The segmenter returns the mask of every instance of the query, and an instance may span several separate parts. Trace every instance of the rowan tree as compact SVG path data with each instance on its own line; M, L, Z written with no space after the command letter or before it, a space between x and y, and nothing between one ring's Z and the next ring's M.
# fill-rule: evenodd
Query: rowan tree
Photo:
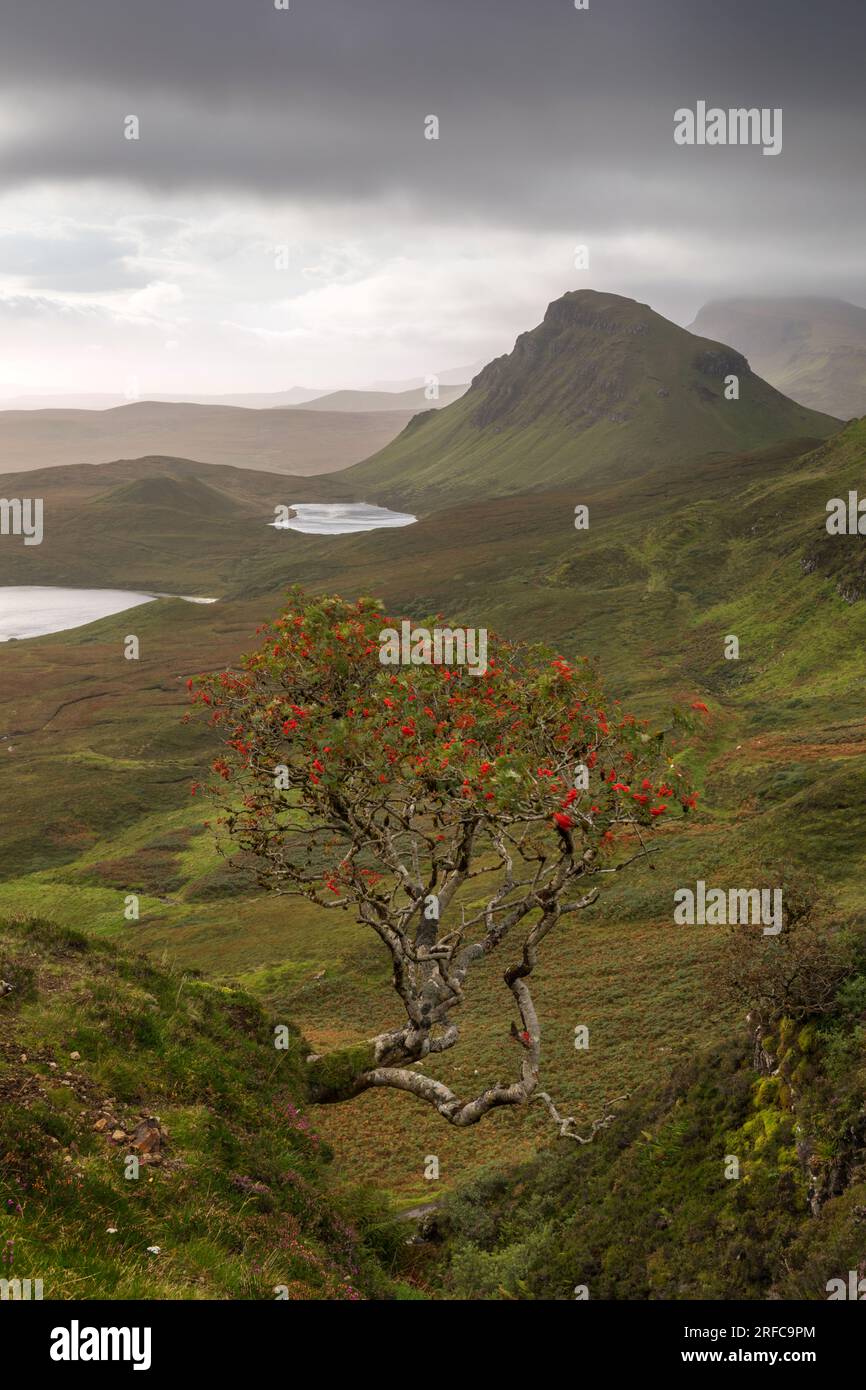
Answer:
M274 892L303 896L328 911L351 912L361 928L375 933L390 956L400 1015L391 1029L310 1063L311 1095L321 1102L347 1099L373 1087L397 1088L422 1099L454 1126L469 1126L495 1108L542 1100L563 1135L581 1139L572 1117L561 1117L548 1093L539 1088L542 1032L529 984L542 947L596 901L604 880L646 854L649 833L670 812L695 806L674 745L603 698L587 661L570 662L540 645L515 644L488 633L487 671L481 676L464 665L382 665L380 632L400 625L372 599L309 598L293 589L286 611L259 632L262 644L235 669L189 681L195 702L207 708L225 743L213 766L222 829ZM515 1045L515 1075L509 1082L489 1081L473 1096L460 1096L421 1065L459 1045L468 976L479 961L504 955L503 1028L510 1022Z

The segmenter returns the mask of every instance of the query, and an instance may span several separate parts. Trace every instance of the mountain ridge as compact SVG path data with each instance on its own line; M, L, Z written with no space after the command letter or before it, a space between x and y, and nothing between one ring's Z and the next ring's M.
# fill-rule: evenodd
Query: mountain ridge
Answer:
M806 406L847 419L866 415L866 309L847 301L816 296L762 298L757 296L722 299L708 302L699 311L689 330L723 337L747 353L761 375L779 389Z
M715 340L699 338L636 301L593 290L570 291L549 305L541 324L518 337L511 352L493 360L474 379L464 397L440 411L417 414L400 435L376 455L344 472L346 482L388 498L429 501L484 494L500 495L579 482L601 468L623 476L637 476L661 464L766 447L787 437L827 437L842 422L789 400L754 373L741 352ZM725 377L739 377L739 399L725 399Z

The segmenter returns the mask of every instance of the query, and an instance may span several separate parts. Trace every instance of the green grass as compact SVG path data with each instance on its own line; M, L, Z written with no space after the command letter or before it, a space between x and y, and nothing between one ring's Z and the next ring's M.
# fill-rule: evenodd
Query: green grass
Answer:
M210 812L188 789L202 777L217 746L206 724L185 722L187 675L232 663L255 643L254 626L278 610L280 585L297 578L317 591L381 593L391 610L420 615L434 610L517 636L544 636L565 652L595 656L611 688L638 714L659 715L674 701L705 700L712 713L689 757L702 792L700 815L664 832L655 868L639 867L548 948L538 974L546 1083L564 1107L594 1115L605 1097L634 1087L709 1037L723 1037L731 1020L704 1001L703 968L713 940L671 926L672 890L701 876L723 883L752 882L756 864L792 856L813 864L845 906L863 907L866 747L862 719L866 603L844 603L834 573L800 567L822 536L824 500L856 485L866 459L866 424L859 422L804 456L796 444L660 467L630 481L599 473L579 488L592 513L589 532L573 531L574 489L478 499L427 514L413 528L333 539L279 536L291 546L216 558L190 534L183 589L207 592L233 571L240 577L234 595L209 608L164 602L75 631L4 648L0 685L0 759L15 772L16 810L3 826L0 912L34 912L222 981L240 980L319 1048L359 1040L395 1018L386 962L376 942L346 919L265 895L228 874L204 825ZM528 1158L547 1137L537 1110L492 1116L474 1131L454 1132L410 1097L375 1094L325 1111L317 1121L336 1149L338 1182L372 1181L403 1198L430 1196L423 1158L439 1154L444 1188L463 1182L485 1164ZM463 1047L440 1063L442 1076L465 1090L513 1060L500 1009L500 966L493 964L475 980ZM587 1021L596 1040L588 1068L573 1051L573 1027ZM122 637L131 628L143 636L141 662L122 660ZM741 661L725 662L721 647L729 631L741 639ZM123 920L124 893L140 890L140 920ZM188 464L204 477L232 472Z
M442 499L493 497L543 488L593 484L598 477L638 480L662 466L691 467L696 460L762 447L798 436L824 437L838 427L838 421L793 403L751 372L745 359L728 347L696 337L634 301L592 291L572 291L550 305L542 324L519 338L512 353L489 364L464 396L445 409L420 415L380 453L342 474L358 489L430 508ZM740 396L736 402L724 400L725 377L731 372L739 377Z
M725 1044L697 1048L672 1069L645 1084L588 1147L563 1144L508 1172L490 1170L447 1199L438 1224L447 1241L438 1272L450 1297L571 1300L581 1285L592 1299L827 1299L828 1279L844 1278L863 1261L866 1136L862 1102L866 1091L866 1036L862 1025L866 986L861 957L839 992L833 1013L805 1024L782 1018L764 1042L777 1064L776 1074L760 1076L752 1067L754 1048L741 1025Z
M43 1280L44 1298L273 1299L279 1285L297 1300L410 1296L389 1274L399 1251L399 1236L382 1202L365 1191L337 1198L326 1173L331 1154L305 1113L305 1041L293 1030L286 1050L275 1049L272 1026L258 1004L240 988L220 988L43 920L0 922L0 976L14 988L0 999L0 1234L5 1276ZM158 1163L141 1164L138 1177L126 1177L130 1140L113 1141L118 1129L130 1135L143 1116L156 1116L164 1134Z

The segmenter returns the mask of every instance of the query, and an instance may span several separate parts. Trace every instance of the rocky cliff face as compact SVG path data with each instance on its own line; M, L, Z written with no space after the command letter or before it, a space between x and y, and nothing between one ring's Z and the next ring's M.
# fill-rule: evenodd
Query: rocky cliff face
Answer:
M605 419L622 422L633 418L640 410L648 383L655 382L655 396L668 399L679 390L711 400L720 399L719 383L732 372L743 380L752 375L746 358L722 345L708 343L696 352L694 338L644 305L616 296L578 290L551 303L539 327L519 336L511 353L494 360L475 379L468 397L476 402L469 419L477 428L527 426L549 415L581 429Z

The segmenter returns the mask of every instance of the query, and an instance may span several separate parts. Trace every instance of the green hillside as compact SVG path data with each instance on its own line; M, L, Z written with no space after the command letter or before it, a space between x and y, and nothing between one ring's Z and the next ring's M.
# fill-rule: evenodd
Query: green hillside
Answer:
M866 308L839 300L815 297L752 297L711 302L702 307L689 331L718 338L735 346L748 356L757 371L780 390L810 408L829 412L844 419L866 413Z
M732 1028L730 1013L704 996L701 972L714 937L685 934L671 923L672 889L699 876L746 883L783 854L816 864L848 911L861 909L866 822L866 740L862 712L866 604L842 597L843 577L823 561L825 500L857 485L866 461L866 422L857 422L816 448L794 443L696 464L687 477L671 466L630 484L597 478L581 492L590 506L590 530L573 530L573 492L543 492L453 506L402 530L333 538L292 536L291 562L265 551L234 560L248 594L204 608L166 600L135 611L142 661L125 663L118 655L130 620L123 614L72 632L6 647L0 665L0 747L5 768L15 768L16 814L3 817L0 911L44 914L103 938L130 938L141 948L223 980L237 980L302 1028L317 1049L352 1040L389 1019L388 961L347 919L266 895L217 856L204 807L188 793L215 753L215 738L198 724L184 724L186 676L229 664L255 644L254 628L280 606L280 588L292 578L319 592L380 593L392 611L452 613L460 621L554 641L563 652L595 655L610 685L639 713L660 713L674 701L701 698L712 712L694 759L703 810L661 834L658 858L616 883L576 934L566 937L540 979L541 1005L552 1022L545 1064L552 1090L590 1109ZM469 1181L481 1165L527 1158L547 1139L543 1119L521 1114L499 1117L471 1133L453 1134L409 1098L374 1095L325 1112L317 1122L338 1153L334 1172L349 1183L356 1172L408 1200L430 1195L422 1174L424 1154L439 1154L445 1187ZM508 1045L494 1007L480 1010L472 1039L482 1065L492 1068ZM576 1010L603 1038L590 1071L576 1074L571 1036ZM205 593L212 580L205 539L192 530L186 552ZM141 920L125 923L122 898L128 890L141 893ZM733 632L742 640L739 662L724 660L724 636ZM465 1076L443 1057L442 1078L463 1086ZM227 470L194 466L217 484Z
M162 534L168 520L158 512L178 513L184 519L200 520L206 518L210 522L220 517L237 517L241 507L239 501L217 486L203 482L194 477L180 478L168 478L158 473L156 476L142 477L110 489L93 500L93 505L111 510L115 508L146 508L148 513L147 522L154 532Z
M743 355L717 342L695 337L640 303L614 295L585 290L569 292L550 305L540 326L518 337L513 352L490 363L475 379L466 395L443 411L423 413L377 455L342 475L359 492L432 506L464 496L496 496L605 478L637 479L663 465L693 466L696 461L763 447L796 436L824 437L838 427L838 421L793 403L753 373ZM725 400L725 377L739 377L739 400Z
M561 1146L508 1173L490 1171L448 1201L438 1219L439 1233L448 1235L443 1277L451 1297L573 1300L578 1284L600 1299L827 1299L831 1279L847 1282L850 1269L862 1272L866 1258L866 1133L866 1037L863 1025L866 985L861 935L859 957L840 986L829 1014L803 1021L784 1017L764 1040L767 1068L754 1069L755 1046L742 1025L724 1044L703 1049L645 1087L623 1107L615 1122L586 1147Z
M592 1119L609 1096L635 1092L709 1046L725 1048L740 1022L723 1000L706 995L705 968L721 944L717 931L685 932L671 920L672 890L699 877L722 883L757 883L790 859L832 884L842 914L862 911L866 802L866 743L862 707L866 611L858 537L827 537L825 501L861 484L866 460L866 421L854 422L828 439L826 421L806 414L807 434L753 448L660 457L638 474L612 467L527 489L540 475L530 452L523 460L522 491L429 494L413 527L338 537L278 533L265 524L273 505L299 500L388 500L383 486L357 486L357 468L328 479L291 480L187 461L152 458L92 468L46 470L38 479L54 514L66 518L42 547L4 549L4 582L108 584L220 596L207 608L165 599L134 611L141 661L121 659L129 615L0 649L0 765L14 775L15 799L0 806L0 913L47 916L98 941L130 943L179 971L201 970L217 985L239 982L274 1017L290 1019L318 1051L354 1040L389 1022L391 989L387 958L346 916L268 895L217 854L207 808L189 794L217 751L216 734L187 722L186 677L232 664L256 643L255 626L277 613L286 584L301 581L312 593L377 594L393 613L447 613L460 622L554 642L565 655L589 654L635 714L657 716L675 702L700 699L710 710L692 757L700 810L658 834L658 855L621 878L539 971L538 997L547 1025L544 1076L564 1107ZM498 1115L472 1132L453 1132L409 1097L374 1094L315 1113L311 1123L335 1150L328 1183L342 1194L363 1180L409 1204L466 1187L485 1168L528 1162L550 1141L543 1115ZM473 1065L494 1073L512 1045L501 1027L493 970L478 972L467 1056L439 1060L441 1079L464 1091ZM595 1040L591 1067L576 1066L574 1020L587 1022ZM442 1178L435 1192L423 1176L425 1154L439 1155ZM140 921L124 921L124 895L140 894ZM732 632L740 637L740 660L725 660L724 640ZM589 529L573 528L575 502L589 506ZM500 438L489 421L482 432L492 459ZM7 477L3 495L21 494Z
M113 587L218 597L238 591L260 562L272 564L279 585L286 577L287 534L273 529L274 508L298 501L352 500L344 484L329 478L293 478L260 471L157 456L105 464L49 468L2 476L2 496L43 498L45 536L41 546L27 546L14 540L0 548L0 584L35 584Z
M238 988L223 989L35 918L0 922L0 1239L4 1252L3 1277L43 1280L44 1299L346 1299L402 1296L384 1272L400 1241L382 1205L363 1191L337 1201L328 1189L327 1169L331 1155L307 1117L303 1075L304 1041L292 1031L287 1049L277 1051L268 1019L255 1001ZM138 1176L128 1175L130 1154L138 1159Z

